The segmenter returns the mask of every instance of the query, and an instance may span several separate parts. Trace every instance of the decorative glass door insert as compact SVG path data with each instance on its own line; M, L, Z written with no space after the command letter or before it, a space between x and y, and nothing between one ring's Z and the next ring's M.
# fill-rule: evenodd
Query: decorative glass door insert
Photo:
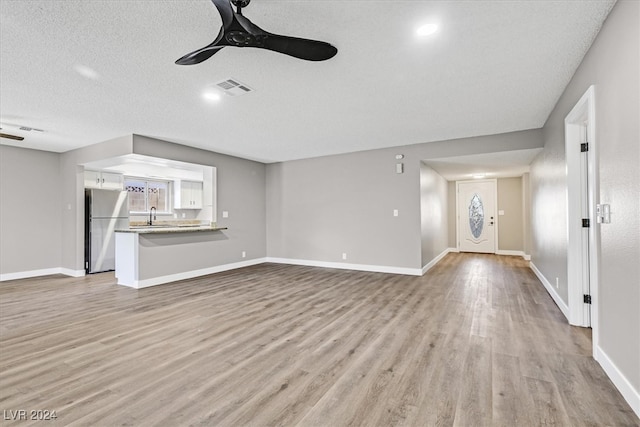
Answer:
M477 193L472 196L469 206L469 224L472 234L476 239L479 238L482 233L484 225L484 210L483 203L481 199Z

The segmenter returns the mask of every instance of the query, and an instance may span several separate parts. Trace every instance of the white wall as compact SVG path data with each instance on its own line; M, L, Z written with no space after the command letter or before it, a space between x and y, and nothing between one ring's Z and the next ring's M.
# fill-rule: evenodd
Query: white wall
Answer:
M22 272L21 276L37 275L40 270L55 269L61 267L60 242L62 238L61 218L59 154L0 145L0 275L4 278L12 278L14 274Z
M536 158L531 168L532 238L532 262L552 284L556 276L560 278L559 296L567 303L567 188L564 146L564 119L590 85L595 85L596 125L596 141L599 160L599 202L611 204L612 224L595 225L600 236L601 248L599 292L594 297L598 299L599 341L600 362L633 407L640 413L640 316L640 144L640 2L620 0L613 8L601 31L555 107L543 129L545 144L543 152Z

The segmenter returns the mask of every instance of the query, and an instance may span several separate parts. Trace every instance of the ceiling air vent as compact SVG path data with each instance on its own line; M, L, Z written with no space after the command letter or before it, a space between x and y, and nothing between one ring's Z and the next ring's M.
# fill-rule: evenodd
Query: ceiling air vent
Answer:
M217 83L216 82L216 86L222 90L226 94L232 96L239 96L253 91L253 89L235 79L230 78Z
M43 132L43 130L29 127L25 126L21 126L20 128L19 126L19 130L26 131L32 131Z

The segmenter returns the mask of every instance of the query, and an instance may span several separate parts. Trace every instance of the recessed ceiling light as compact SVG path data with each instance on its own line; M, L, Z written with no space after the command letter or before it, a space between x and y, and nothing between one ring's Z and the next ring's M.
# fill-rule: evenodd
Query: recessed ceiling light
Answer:
M81 75L86 78L93 80L98 80L100 77L98 73L94 70L91 68L81 64L77 64L74 66L74 70Z
M416 30L416 34L420 37L426 37L435 34L438 30L438 25L433 23L429 23L431 24L426 24L421 26Z
M216 90L207 90L202 95L205 100L212 103L219 102L221 99L221 94Z

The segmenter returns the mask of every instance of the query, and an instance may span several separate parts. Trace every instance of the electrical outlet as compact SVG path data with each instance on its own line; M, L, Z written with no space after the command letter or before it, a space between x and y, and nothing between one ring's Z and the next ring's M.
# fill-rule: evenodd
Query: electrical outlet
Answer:
M242 258L245 258L246 256L246 251L242 251Z
M342 259L345 260L347 259L347 255L346 253L342 253Z
M186 213L182 213L182 217L183 219L186 218Z
M394 209L393 211L393 215L394 217L398 217L399 216L399 212L398 209Z
M224 218L228 218L229 216L229 215L228 211L223 211L222 213L222 217Z
M559 279L560 278L556 277L556 287L558 290L559 286Z

